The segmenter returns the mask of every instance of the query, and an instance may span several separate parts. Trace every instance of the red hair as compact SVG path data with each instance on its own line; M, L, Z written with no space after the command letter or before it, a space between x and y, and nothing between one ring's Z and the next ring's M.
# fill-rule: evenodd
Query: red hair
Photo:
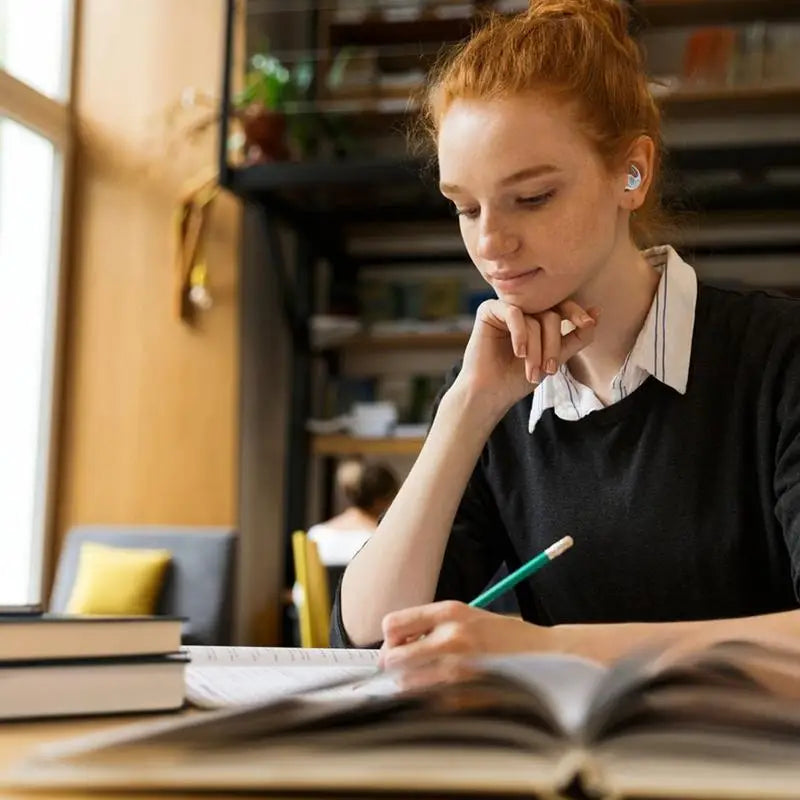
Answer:
M650 190L644 204L631 219L631 233L639 246L651 241L661 217L656 189L661 159L660 113L649 89L642 51L628 32L627 12L617 0L531 0L528 11L509 17L494 13L465 41L453 47L433 69L422 105L422 123L428 138L436 144L440 122L454 99L494 99L535 91L575 105L579 125L608 169L619 169L631 144L641 135L648 135L656 146Z

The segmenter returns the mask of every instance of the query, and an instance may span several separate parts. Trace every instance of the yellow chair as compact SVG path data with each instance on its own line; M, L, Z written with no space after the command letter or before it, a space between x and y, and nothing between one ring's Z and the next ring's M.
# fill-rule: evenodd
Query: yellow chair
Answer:
M304 531L295 531L292 536L292 543L296 580L302 596L298 602L301 646L306 647L329 647L329 630L331 610L327 572L319 557L318 549L315 542L309 539Z

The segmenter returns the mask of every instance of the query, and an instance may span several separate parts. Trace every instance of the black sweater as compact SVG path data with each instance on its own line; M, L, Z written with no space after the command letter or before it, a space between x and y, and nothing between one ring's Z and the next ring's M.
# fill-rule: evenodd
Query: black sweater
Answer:
M523 618L538 624L712 619L760 614L796 608L800 594L800 302L759 293L738 293L701 285L698 291L688 388L684 396L652 377L625 399L577 421L563 421L548 409L531 435L527 430L530 396L519 402L501 420L486 443L460 505L442 563L436 598L469 601L483 589L504 560L510 571L567 533L574 537L575 547L515 590ZM347 646L337 595L332 621L332 643Z

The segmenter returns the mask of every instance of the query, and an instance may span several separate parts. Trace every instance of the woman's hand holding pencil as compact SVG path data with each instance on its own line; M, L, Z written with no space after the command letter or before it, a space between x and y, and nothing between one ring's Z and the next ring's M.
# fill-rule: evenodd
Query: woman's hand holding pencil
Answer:
M448 655L463 655L520 652L553 649L547 644L551 629L533 625L517 618L504 616L485 611L482 607L530 576L571 547L574 541L568 536L560 540L467 604L455 601L442 601L389 613L383 620L384 644L381 651L379 664L386 669L414 666Z

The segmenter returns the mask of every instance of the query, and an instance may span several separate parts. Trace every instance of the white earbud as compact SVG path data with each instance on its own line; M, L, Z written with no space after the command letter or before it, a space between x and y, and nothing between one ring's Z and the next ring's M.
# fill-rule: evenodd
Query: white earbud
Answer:
M639 188L642 182L642 176L640 171L635 164L631 164L627 178L625 189L625 191L633 191Z

